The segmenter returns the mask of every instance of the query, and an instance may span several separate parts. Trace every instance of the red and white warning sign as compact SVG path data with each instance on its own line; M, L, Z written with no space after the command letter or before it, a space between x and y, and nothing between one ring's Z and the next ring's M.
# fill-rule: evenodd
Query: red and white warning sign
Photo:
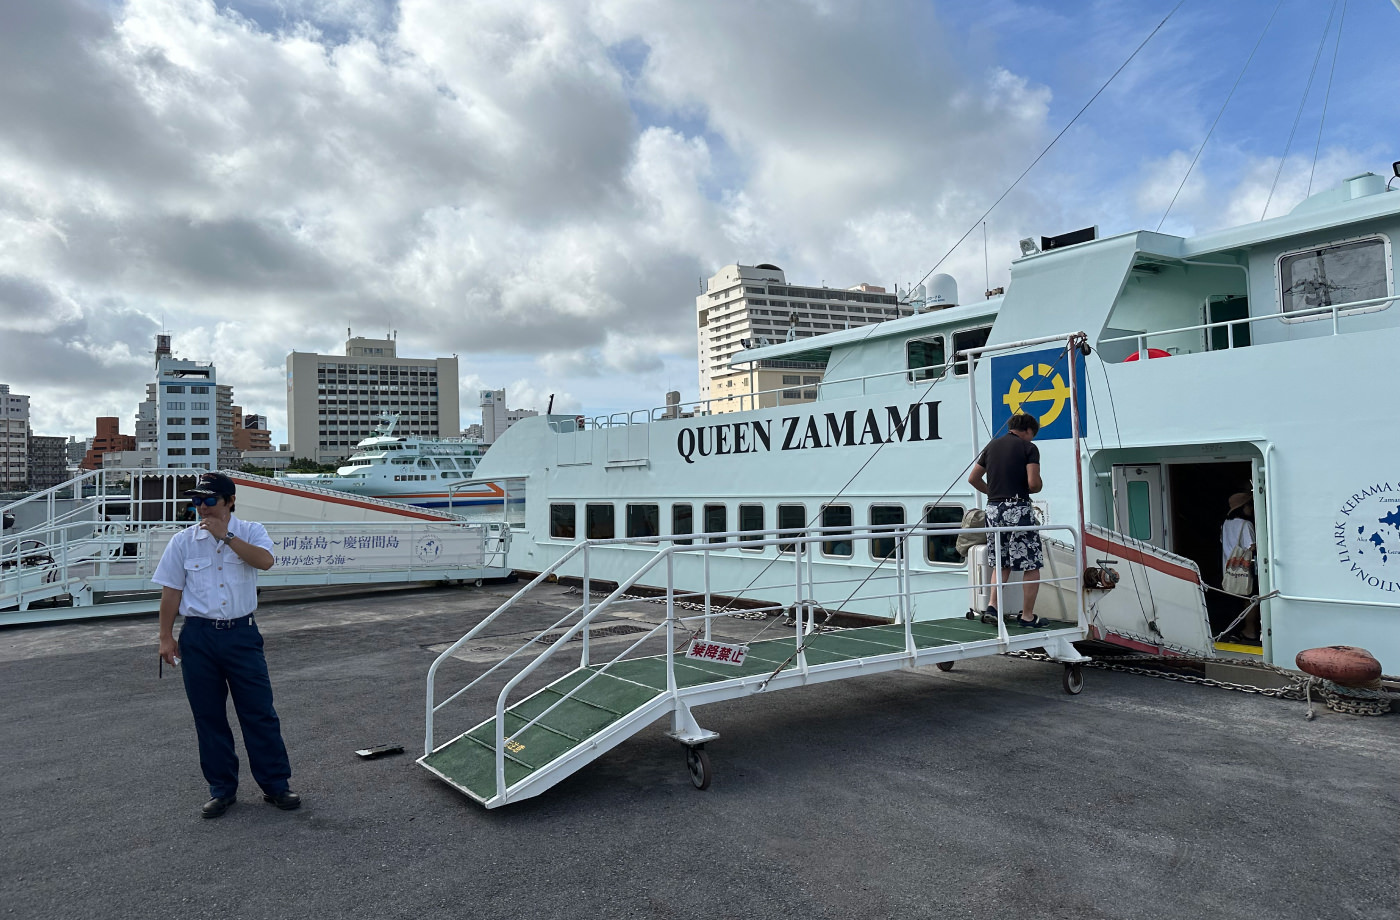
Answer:
M700 639L695 639L690 644L684 657L691 659L697 659L741 666L748 650L747 646L726 644Z

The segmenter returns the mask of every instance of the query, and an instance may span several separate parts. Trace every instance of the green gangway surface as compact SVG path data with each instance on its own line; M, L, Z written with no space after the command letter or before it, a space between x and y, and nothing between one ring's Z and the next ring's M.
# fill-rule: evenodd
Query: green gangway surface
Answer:
M666 657L658 656L617 661L611 664L577 669L506 710L505 782L508 788L547 768L560 757L605 735L612 726L666 695ZM495 749L496 728L494 716L421 758L419 763L480 802L496 798ZM733 666L675 656L676 682L680 691L747 677L767 677L782 665L792 669L796 661L793 636L750 643L743 665ZM808 636L804 652L809 668L906 651L904 625L882 625L830 631ZM915 622L910 627L918 651L952 645L995 642L997 626L961 617ZM1009 625L1008 632L1012 637L1048 632ZM553 705L554 709L516 738L510 736ZM1075 623L1053 622L1052 630L1075 628ZM735 696L753 692L747 687L736 687ZM558 782L574 771L569 769L552 780ZM650 720L633 726L633 732L645 726ZM850 676L866 673L853 668ZM574 770L588 762L581 759Z

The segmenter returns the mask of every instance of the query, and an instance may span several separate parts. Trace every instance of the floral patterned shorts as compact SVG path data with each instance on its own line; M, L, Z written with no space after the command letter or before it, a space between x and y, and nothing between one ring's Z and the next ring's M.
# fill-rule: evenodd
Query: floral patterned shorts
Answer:
M1039 570L1045 566L1041 539L1038 531L1015 531L1008 533L987 535L988 552L986 561L988 565L997 566L996 538L1000 537L1000 568L1022 571ZM986 527L1033 526L1037 524L1033 506L1029 501L1017 499L1008 501L993 501L988 503L986 510Z

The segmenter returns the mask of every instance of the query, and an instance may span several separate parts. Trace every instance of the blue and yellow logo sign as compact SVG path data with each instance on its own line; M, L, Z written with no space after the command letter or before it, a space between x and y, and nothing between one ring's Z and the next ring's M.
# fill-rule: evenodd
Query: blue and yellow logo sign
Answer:
M1041 426L1036 440L1068 439L1072 437L1068 356L1062 347L991 358L991 375L993 396L992 425L994 434L1004 433L1011 415L1022 412L1036 416ZM1079 394L1078 400L1081 436L1084 432L1086 406L1084 356L1076 351L1074 355Z

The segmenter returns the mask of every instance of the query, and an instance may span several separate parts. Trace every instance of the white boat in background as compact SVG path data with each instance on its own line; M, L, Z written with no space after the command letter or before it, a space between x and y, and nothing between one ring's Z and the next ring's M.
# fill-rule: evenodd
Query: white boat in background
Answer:
M479 440L463 438L426 438L393 434L399 416L386 414L374 434L358 443L354 454L332 474L279 473L277 478L303 485L310 485L367 497L387 500L429 508L455 509L476 506L499 506L507 498L504 490L493 484L466 486L489 445Z

